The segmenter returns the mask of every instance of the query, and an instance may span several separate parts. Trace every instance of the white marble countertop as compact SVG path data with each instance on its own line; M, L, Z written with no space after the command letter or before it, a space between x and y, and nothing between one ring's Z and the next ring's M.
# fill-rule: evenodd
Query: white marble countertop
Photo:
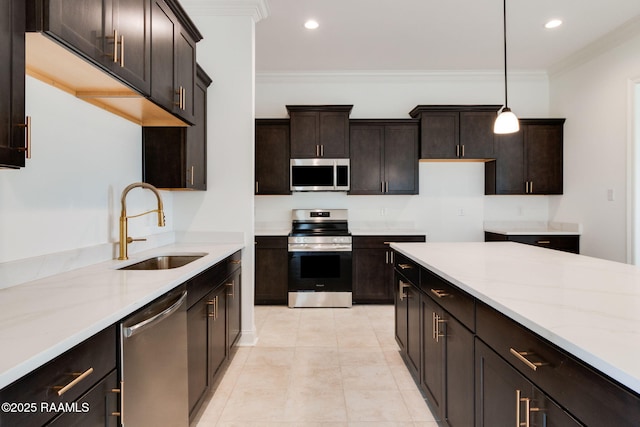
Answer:
M136 254L126 261L111 260L0 290L0 299L2 306L0 313L0 346L3 350L0 354L0 388L4 387L126 316L192 277L243 248L242 244L179 243L161 247ZM191 254L206 253L203 257L182 267L157 271L134 271L116 269L153 256L172 254Z
M478 242L474 243L393 243L393 248L546 339L640 394L640 364L637 360L640 353L640 268L626 264L509 242Z
M491 232L504 235L582 235L582 228L580 224L572 223L550 222L537 222L533 221L525 222L514 222L507 221L503 222L485 222L484 227L484 232Z

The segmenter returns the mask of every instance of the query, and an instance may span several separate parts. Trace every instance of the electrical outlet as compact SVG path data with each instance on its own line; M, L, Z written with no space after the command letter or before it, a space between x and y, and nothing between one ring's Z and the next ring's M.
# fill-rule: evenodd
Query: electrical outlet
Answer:
M615 193L613 189L608 189L607 192L607 200L610 201L614 201L615 199Z

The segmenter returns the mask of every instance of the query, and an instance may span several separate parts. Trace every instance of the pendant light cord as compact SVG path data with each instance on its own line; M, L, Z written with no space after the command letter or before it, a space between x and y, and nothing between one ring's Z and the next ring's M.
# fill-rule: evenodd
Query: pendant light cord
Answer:
M508 108L507 98L507 47L506 24L506 0L503 0L503 24L504 46L504 75L505 97L505 108Z

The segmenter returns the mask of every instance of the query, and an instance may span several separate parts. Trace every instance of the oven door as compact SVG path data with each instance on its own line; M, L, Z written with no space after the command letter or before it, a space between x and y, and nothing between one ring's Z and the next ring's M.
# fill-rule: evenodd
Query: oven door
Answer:
M297 251L295 252L289 252L289 292L352 292L352 251Z

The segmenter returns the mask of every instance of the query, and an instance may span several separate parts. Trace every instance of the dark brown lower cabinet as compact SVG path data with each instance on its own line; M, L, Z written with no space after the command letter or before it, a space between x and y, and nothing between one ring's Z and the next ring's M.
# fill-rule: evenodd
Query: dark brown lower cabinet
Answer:
M241 283L240 252L237 253L219 263L187 282L188 298L187 321L187 331L189 378L189 410L190 422L194 419L207 396L207 392L213 387L220 373L233 353L232 349L240 335L240 291Z
M109 327L81 343L39 368L8 386L0 390L0 403L15 403L20 406L13 411L3 409L0 413L0 426L39 426L52 424L58 426L116 426L119 421L119 396L113 389L118 389L116 365L117 351L117 329L115 325ZM73 383L62 395L56 392ZM64 411L63 408L71 408L71 411Z
M474 400L473 343L474 335L456 319L426 294L421 294L422 334L422 369L421 384L434 411L439 419L446 420L449 426L472 426L474 414Z
M255 236L255 292L254 296L255 304L278 305L287 305L288 277L288 259L287 236Z
M521 426L571 427L582 425L530 382L521 374L486 345L480 339L476 339L476 427L510 426L514 425Z
M416 286L400 273L395 272L396 294L395 314L396 322L396 329L395 327L396 340L401 348L402 353L410 370L415 377L419 377L420 369L420 354L421 350L420 345L420 296Z
M393 273L394 253L389 246L390 242L425 242L425 236L389 235L385 236L353 236L353 303L376 303L391 304L394 300Z
M586 426L640 426L640 395L620 384L491 307L402 254L396 253L394 284L396 288L395 313L395 332L400 351L410 372L422 390L440 424L453 427L472 426L478 427L529 426L563 427ZM414 300L419 300L420 315L412 314ZM419 351L414 350L417 342Z

